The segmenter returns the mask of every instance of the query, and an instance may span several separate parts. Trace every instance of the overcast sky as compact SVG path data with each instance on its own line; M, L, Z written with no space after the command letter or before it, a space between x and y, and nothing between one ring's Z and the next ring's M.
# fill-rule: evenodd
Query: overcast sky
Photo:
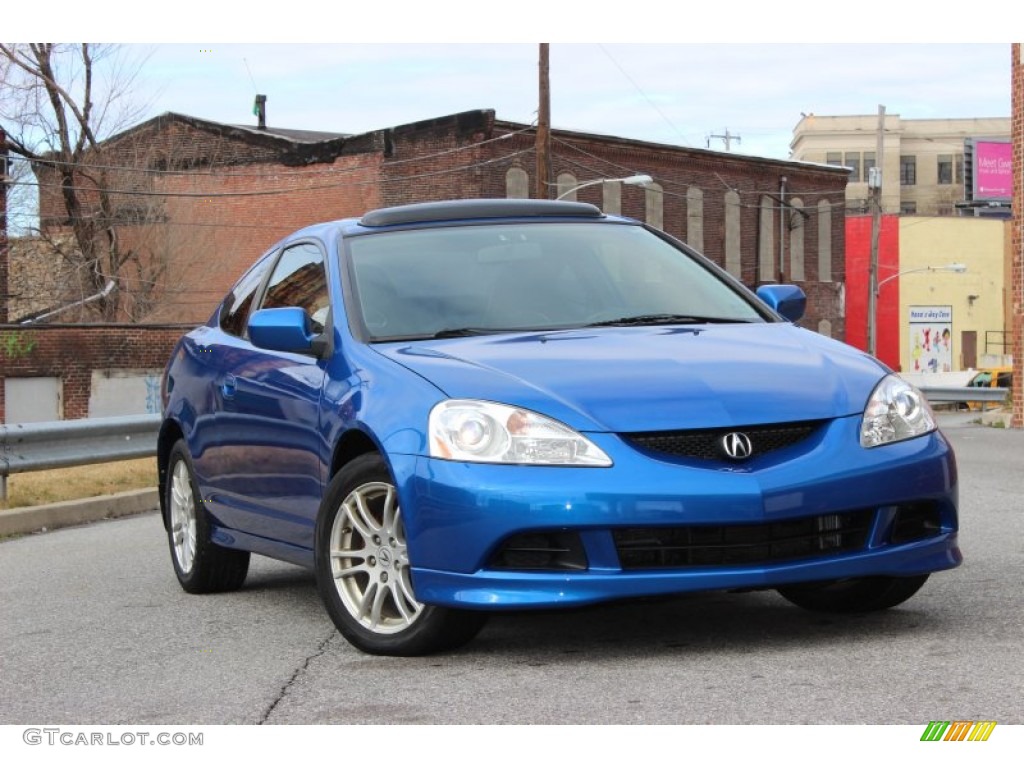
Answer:
M709 136L729 133L740 137L732 151L775 158L787 158L792 131L802 114L876 114L879 105L906 118L1004 117L1010 114L1010 44L815 45L811 44L656 44L574 43L550 45L551 121L557 127L688 146L707 146ZM357 133L471 109L494 108L499 118L530 124L536 117L538 44L342 44L261 44L156 45L144 67L145 92L151 99L149 114L175 111L224 122L251 124L253 95L267 94L268 123L273 126ZM724 149L723 140L711 138L711 148Z
M879 105L906 118L1007 117L1010 113L1010 43L992 39L1017 15L1013 3L991 0L983 13L935 14L935 18L911 7L920 5L864 0L853 10L829 10L819 2L796 0L783 4L670 4L651 0L559 2L556 0L480 4L461 0L373 3L311 1L220 7L211 0L181 0L161 7L159 16L136 0L54 1L55 14L42 17L30 4L5 8L4 36L24 39L80 39L82 37L132 43L131 53L145 55L135 94L146 106L143 118L171 111L228 123L253 123L252 104L255 93L267 94L268 124L278 127L357 133L473 109L494 108L501 119L529 123L536 119L538 38L568 41L551 43L551 88L553 126L693 147L708 147L709 135L734 134L733 152L774 158L787 158L793 128L803 114L876 114ZM845 43L850 33L892 43ZM722 139L709 139L711 148L724 150ZM596 40L651 40L642 44Z

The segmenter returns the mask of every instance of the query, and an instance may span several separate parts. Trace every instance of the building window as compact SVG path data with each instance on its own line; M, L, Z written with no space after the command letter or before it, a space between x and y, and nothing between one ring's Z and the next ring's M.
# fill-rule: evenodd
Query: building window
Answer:
M664 230L663 214L664 204L664 197L662 187L656 183L652 183L645 186L645 219L647 224L657 229Z
M741 202L739 194L733 190L729 190L724 194L725 214L724 241L725 261L726 270L738 279L742 279L741 223Z
M847 152L844 156L844 165L852 169L848 181L852 183L862 182L861 171L861 157L859 152Z
M524 199L529 197L529 177L526 171L520 168L510 168L506 174L506 197L514 199Z
M955 170L955 181L961 184L964 180L964 157L962 153L959 153L954 156Z
M606 181L602 183L603 201L602 207L605 213L615 215L621 215L621 202L622 186L621 182L615 181Z
M575 188L579 185L577 179L573 174L567 173L560 173L557 178L557 195L558 199L573 201L577 200Z
M766 195L761 197L760 210L760 221L758 246L759 262L758 280L763 283L770 283L776 281L776 269L774 252L775 242L774 219L774 200Z
M826 152L826 164L833 166L843 166L842 152Z
M937 162L937 182L941 185L948 185L954 183L954 167L952 155L939 155Z
M690 186L687 191L687 210L686 239L687 244L699 251L704 252L704 217L703 200L704 194L702 190L695 186Z
M916 185L916 156L910 155L900 155L900 185L905 186Z
M903 214L912 215L917 213L916 201L908 200L900 201L900 213Z

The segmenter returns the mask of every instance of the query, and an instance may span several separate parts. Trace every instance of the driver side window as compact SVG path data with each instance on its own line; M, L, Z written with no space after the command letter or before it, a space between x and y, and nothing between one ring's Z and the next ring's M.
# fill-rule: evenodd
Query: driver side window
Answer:
M315 334L323 332L329 308L329 299L323 255L319 247L311 243L302 243L286 249L278 261L271 276L261 308L299 307L305 310L312 320L312 329Z

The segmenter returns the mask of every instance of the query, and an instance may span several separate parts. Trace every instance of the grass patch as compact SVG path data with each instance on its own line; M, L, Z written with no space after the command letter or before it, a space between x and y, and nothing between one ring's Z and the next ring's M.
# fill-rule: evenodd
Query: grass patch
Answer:
M91 497L125 491L142 489L157 486L157 471L155 457L59 469L14 474L7 478L8 500L0 500L0 509L30 506Z

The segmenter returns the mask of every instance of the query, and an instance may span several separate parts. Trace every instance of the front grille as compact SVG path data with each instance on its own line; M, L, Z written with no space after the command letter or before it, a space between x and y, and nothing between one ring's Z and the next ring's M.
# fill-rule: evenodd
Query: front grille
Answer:
M636 433L622 434L625 440L642 450L704 460L715 460L725 458L721 445L722 438L731 433L741 433L750 438L753 457L794 445L812 435L823 422L818 420L780 424L679 431Z
M679 568L767 564L858 550L864 546L872 520L872 509L760 524L740 525L699 525L665 528L629 528L613 530L613 536L622 569Z

